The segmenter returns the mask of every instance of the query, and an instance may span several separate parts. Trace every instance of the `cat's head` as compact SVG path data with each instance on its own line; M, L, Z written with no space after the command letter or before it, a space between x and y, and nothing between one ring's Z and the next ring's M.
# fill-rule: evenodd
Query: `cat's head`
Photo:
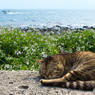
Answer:
M63 75L64 71L64 64L63 66L62 61L59 57L55 56L50 56L48 57L43 60L38 60L37 58L37 60L40 65L39 72L41 77L46 78L54 78L61 77Z

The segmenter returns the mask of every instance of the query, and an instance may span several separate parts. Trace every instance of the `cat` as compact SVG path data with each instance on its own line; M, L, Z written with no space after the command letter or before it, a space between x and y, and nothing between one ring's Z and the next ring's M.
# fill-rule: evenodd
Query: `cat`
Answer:
M70 53L57 54L55 55L46 57L44 60L41 60L37 59L38 63L40 64L39 73L42 78L46 78L40 80L42 85L47 86L53 86L67 88L83 90L93 90L95 87L95 53L88 51L78 51L80 52Z

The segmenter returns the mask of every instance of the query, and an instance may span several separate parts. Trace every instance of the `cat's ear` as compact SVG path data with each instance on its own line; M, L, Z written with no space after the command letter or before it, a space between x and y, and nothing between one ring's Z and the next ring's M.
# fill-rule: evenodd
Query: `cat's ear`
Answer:
M43 60L36 59L36 61L40 64L44 63L43 62Z

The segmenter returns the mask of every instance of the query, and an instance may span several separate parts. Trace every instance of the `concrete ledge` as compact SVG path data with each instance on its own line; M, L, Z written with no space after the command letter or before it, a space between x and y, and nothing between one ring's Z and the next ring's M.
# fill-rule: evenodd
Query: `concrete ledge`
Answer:
M0 95L91 95L95 95L95 94L93 94L93 91L81 91L69 89L54 87L45 87L41 85L39 81L40 81L40 77L38 72L36 71L2 71L1 69L0 74Z

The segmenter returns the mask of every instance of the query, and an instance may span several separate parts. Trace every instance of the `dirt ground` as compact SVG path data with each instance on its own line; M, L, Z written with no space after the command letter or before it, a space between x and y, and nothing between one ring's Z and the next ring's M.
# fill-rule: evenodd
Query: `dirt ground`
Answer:
M41 85L40 81L40 77L38 72L36 71L2 71L1 69L0 74L0 95L95 95L95 92L93 91L82 91L69 89L54 87L45 87Z

